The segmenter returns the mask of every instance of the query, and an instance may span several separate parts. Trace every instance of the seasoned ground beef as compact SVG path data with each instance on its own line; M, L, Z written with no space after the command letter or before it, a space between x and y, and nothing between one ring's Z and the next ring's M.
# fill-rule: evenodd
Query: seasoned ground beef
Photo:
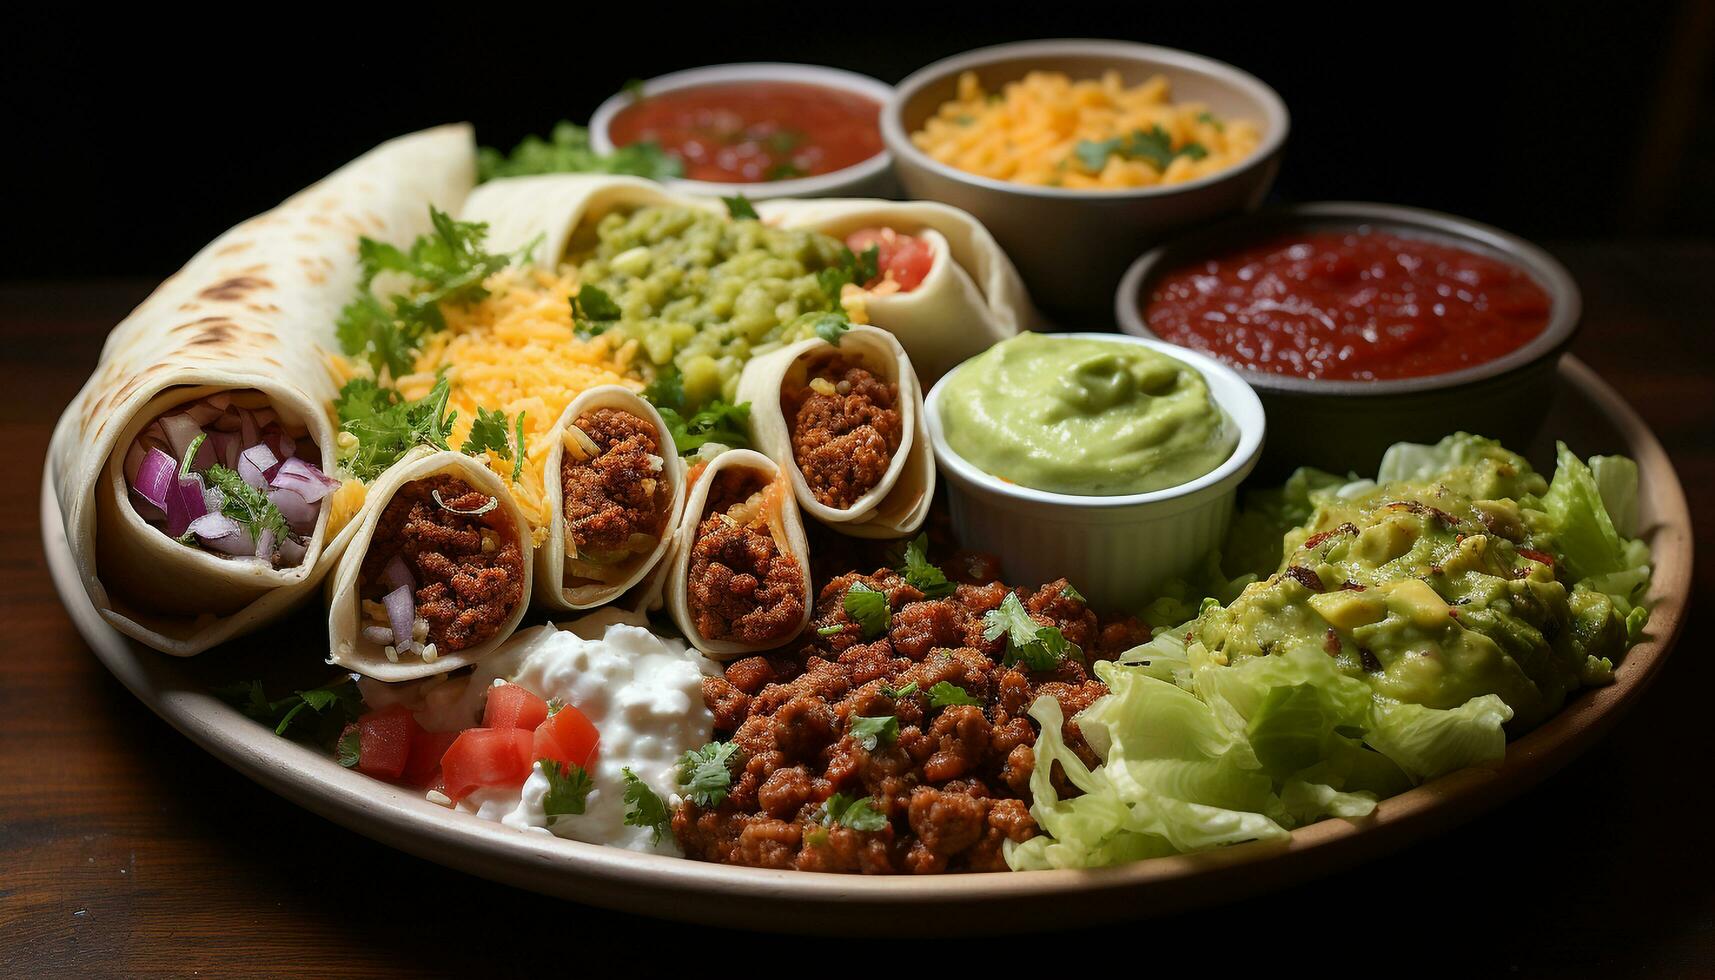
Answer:
M689 605L699 632L707 639L729 639L756 645L777 645L789 641L804 612L804 572L798 560L780 552L760 507L754 517L741 523L728 518L728 510L744 504L768 486L756 473L729 468L715 475L691 552L688 574Z
M601 453L593 459L578 459L568 450L562 460L563 505L567 532L578 556L597 561L624 555L633 533L659 537L667 512L671 489L661 477L662 462L658 434L651 423L620 410L599 409L576 418L574 425L588 435Z
M380 576L395 555L402 555L416 582L416 613L428 622L427 640L443 651L457 651L488 641L523 600L523 559L517 535L504 508L496 507L477 517L447 509L476 511L494 499L453 476L437 475L407 483L396 492L383 511L359 572L365 597L379 600L386 589ZM442 504L433 499L437 490Z
M880 379L867 370L836 356L810 376L826 384L783 392L783 403L791 433L794 458L817 501L833 508L847 508L881 482L902 440L902 419L897 407L898 385ZM831 394L815 387L832 388Z
M1039 694L1058 699L1068 720L1107 691L1079 659L1066 659L1050 672L1005 665L1005 640L986 641L982 616L1015 592L1038 624L1056 626L1091 659L1110 657L1147 638L1147 630L1131 619L1103 627L1062 580L1031 593L994 582L961 582L951 596L933 601L889 569L870 575L840 575L821 589L814 621L801 650L744 658L728 665L722 677L704 679L704 697L714 716L717 737L738 745L731 791L718 808L703 808L686 799L675 811L672 828L688 855L704 860L776 868L873 873L1004 870L1003 842L1028 840L1037 830L1027 808L1036 732L1026 712ZM857 581L886 594L891 617L885 632L869 639L844 608L845 593ZM848 800L866 797L887 822L878 831L827 825L824 803L837 792ZM897 736L884 733L867 749L852 719L890 717L897 722ZM965 557L947 564L947 572L993 571L993 564ZM1073 749L1092 763L1095 759L1071 721L1064 732ZM964 693L934 706L930 693L943 683Z

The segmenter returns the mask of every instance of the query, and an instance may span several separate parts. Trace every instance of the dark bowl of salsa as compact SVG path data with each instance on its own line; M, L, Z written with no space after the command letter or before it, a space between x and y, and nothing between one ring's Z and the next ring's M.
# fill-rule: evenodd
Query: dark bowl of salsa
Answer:
M599 152L650 141L680 162L685 176L669 183L686 192L725 195L741 192L752 199L815 196L881 196L894 190L891 159L881 140L880 114L893 89L875 78L833 68L779 63L749 63L710 66L672 73L630 87L598 106L590 124L592 144Z
M1506 232L1456 216L1401 206L1333 201L1271 209L1202 230L1150 251L1133 263L1116 292L1115 315L1123 332L1160 339L1208 354L1234 367L1260 394L1269 418L1270 440L1261 467L1266 474L1305 464L1340 472L1373 472L1387 446L1400 441L1432 442L1451 431L1468 431L1529 445L1548 411L1554 392L1555 364L1579 325L1582 298L1564 267L1544 250Z

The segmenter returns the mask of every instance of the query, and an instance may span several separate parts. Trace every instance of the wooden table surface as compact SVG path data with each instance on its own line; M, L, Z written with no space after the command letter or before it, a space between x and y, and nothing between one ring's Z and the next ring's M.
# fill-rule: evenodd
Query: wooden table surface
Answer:
M148 282L0 284L0 443L12 458L0 494L0 625L12 639L0 655L0 976L431 974L450 971L542 975L548 970L645 975L679 962L708 973L746 962L737 943L784 941L647 920L540 898L417 861L289 805L216 762L134 700L94 659L64 614L45 570L37 514L40 468L53 420L91 370L106 331L148 291ZM1715 379L1711 311L1715 311L1715 242L1565 244L1555 249L1583 284L1586 326L1574 349L1640 410L1672 455L1691 500L1697 531L1697 609L1660 679L1606 741L1535 791L1459 830L1356 870L1241 903L1136 925L1007 942L1005 956L1136 956L1141 968L1160 955L1190 955L1235 972L1250 965L1388 971L1440 963L1474 973L1693 976L1715 973L1715 798L1711 768L1715 627L1703 609L1715 600ZM921 950L929 967L964 946L928 943ZM836 973L881 957L849 954Z

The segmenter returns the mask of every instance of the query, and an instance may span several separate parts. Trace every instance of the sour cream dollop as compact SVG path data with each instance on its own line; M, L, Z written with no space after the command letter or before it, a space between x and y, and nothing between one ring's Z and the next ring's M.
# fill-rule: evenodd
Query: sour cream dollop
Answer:
M519 632L466 678L429 686L408 700L425 729L449 731L476 725L488 692L496 682L517 683L541 697L575 706L597 727L600 738L595 762L589 774L594 784L582 815L561 815L550 824L542 803L550 785L538 766L519 788L483 788L458 803L459 808L516 828L594 843L669 854L680 853L670 833L652 844L653 829L625 825L624 769L628 768L670 806L677 798L677 759L713 738L713 718L702 700L701 677L721 669L680 641L656 636L637 618L617 611L605 610L558 628L552 624ZM373 707L388 696L377 690L375 700L366 686L365 699Z

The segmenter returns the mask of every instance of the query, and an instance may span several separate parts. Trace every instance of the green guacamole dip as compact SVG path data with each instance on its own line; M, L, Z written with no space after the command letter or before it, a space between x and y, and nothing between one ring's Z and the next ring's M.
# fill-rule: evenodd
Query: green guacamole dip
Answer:
M773 228L755 220L740 220L685 207L647 207L632 212L608 214L597 223L595 246L575 255L580 282L597 285L619 305L622 317L607 329L637 340L646 359L658 368L673 364L681 372L687 402L694 407L716 397L732 399L743 364L761 347L793 339L788 328L802 314L832 310L833 304L816 273L839 262L844 246L835 238L808 231Z
M950 448L988 474L1031 488L1077 495L1118 495L1147 492L1181 485L1213 471L1234 452L1237 430L1211 398L1205 379L1190 366L1141 345L1120 341L1026 333L999 344L956 369L940 402L941 421Z

